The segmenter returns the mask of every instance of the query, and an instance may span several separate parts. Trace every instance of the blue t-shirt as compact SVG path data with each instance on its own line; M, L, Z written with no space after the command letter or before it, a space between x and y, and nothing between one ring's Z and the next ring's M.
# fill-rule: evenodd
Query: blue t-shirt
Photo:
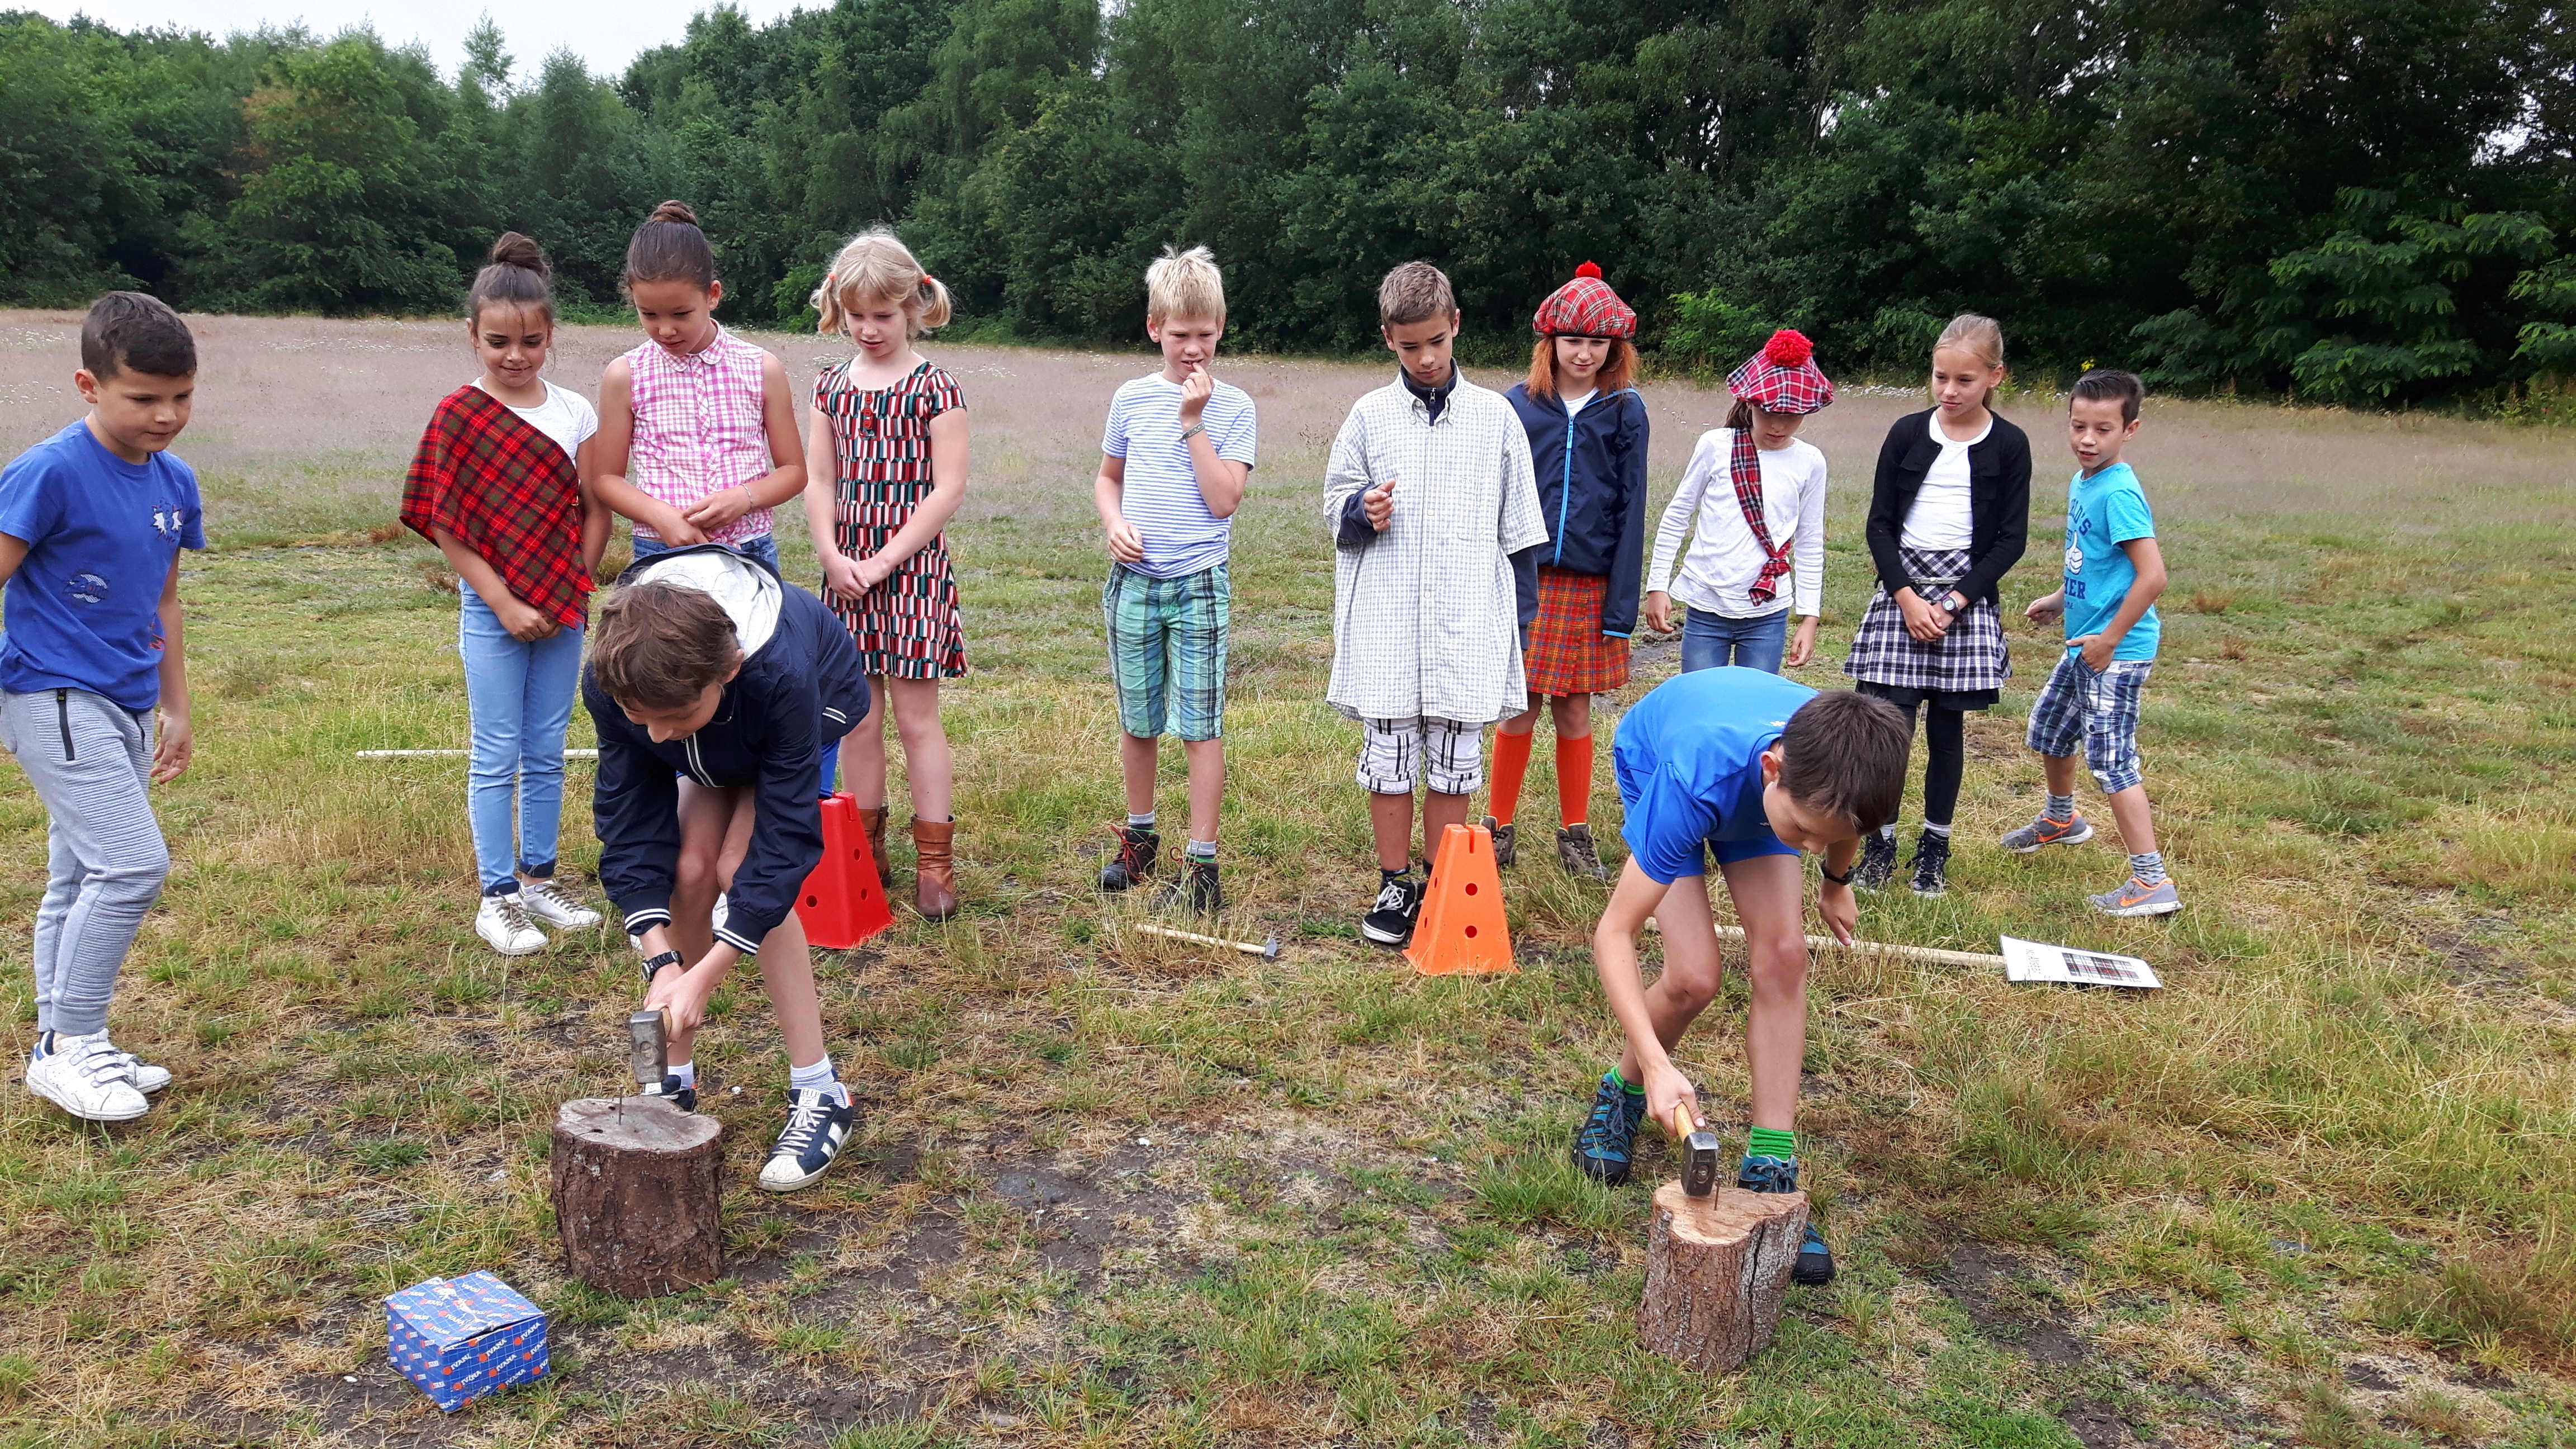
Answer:
M158 703L162 635L158 607L178 550L206 548L198 486L192 468L166 451L130 464L101 445L83 421L76 421L0 469L0 532L28 543L29 551L5 590L5 640L0 642L0 690L19 694L66 687L98 694L129 710L148 710Z
M1102 453L1125 460L1119 508L1144 541L1144 558L1126 567L1153 578L1176 578L1205 571L1229 560L1231 519L1213 516L1200 493L1180 419L1181 387L1158 372L1123 384L1114 395L1104 434ZM1256 412L1251 398L1238 387L1217 381L1200 417L1218 457L1251 468L1256 458Z
M2079 472L2070 482L2064 561L2064 626L2069 640L2100 632L2113 620L2136 578L2136 569L2121 544L2155 536L2151 511L2134 471L2123 461L2086 478ZM2154 660L2160 640L2160 621L2152 605L2122 638L2112 657L2123 662Z
M1763 806L1764 783L1760 757L1780 737L1790 716L1818 692L1765 671L1738 666L1685 672L1646 694L1619 722L1614 740L1614 768L1626 815L1622 835L1641 870L1659 885L1706 872L1703 845L1776 840Z

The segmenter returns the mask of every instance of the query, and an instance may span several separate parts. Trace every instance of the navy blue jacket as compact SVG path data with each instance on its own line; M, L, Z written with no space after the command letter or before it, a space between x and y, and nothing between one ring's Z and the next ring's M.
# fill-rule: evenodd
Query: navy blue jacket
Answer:
M1560 399L1534 399L1523 382L1505 394L1526 427L1550 542L1539 551L1539 564L1568 572L1609 578L1600 626L1605 634L1626 639L1634 632L1639 612L1647 517L1647 460L1650 426L1646 405L1633 388L1594 400L1570 418Z
M678 776L709 786L756 788L756 816L748 850L727 890L728 918L715 935L748 954L786 918L823 851L819 805L821 754L867 715L870 695L852 640L840 622L814 594L779 580L765 565L716 545L703 545L642 560L620 577L621 586L661 577L698 586L717 570L724 586L707 589L723 603L750 648L710 722L688 737L657 743L611 699L586 664L582 695L595 724L599 750L593 821L601 847L599 878L633 935L670 920L669 904L679 850Z

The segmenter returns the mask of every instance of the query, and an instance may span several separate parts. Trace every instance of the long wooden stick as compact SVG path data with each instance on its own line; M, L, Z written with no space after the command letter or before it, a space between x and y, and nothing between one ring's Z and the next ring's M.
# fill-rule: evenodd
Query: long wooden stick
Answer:
M356 758L369 759L430 757L449 758L467 757L471 752L463 749L390 749L386 750L363 750L355 752ZM597 759L598 750L577 748L564 750L564 757L574 759Z
M2002 967L2007 963L2002 955L1958 951L1893 943L1857 941L1847 946L1831 936L1808 935L1804 939L1809 949L1819 951L1847 951L1859 954L1876 954L1939 964L1980 967ZM1715 930L1720 937L1740 942L1747 938L1740 927L1718 925ZM1650 917L1647 927L1660 933L1660 922Z

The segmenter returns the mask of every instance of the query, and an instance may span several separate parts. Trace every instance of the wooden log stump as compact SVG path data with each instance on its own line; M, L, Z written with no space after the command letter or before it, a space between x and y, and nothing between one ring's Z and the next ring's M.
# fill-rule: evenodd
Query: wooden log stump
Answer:
M1664 1184L1654 1195L1645 1286L1639 1314L1639 1338L1649 1350L1708 1373L1732 1371L1767 1344L1776 1328L1809 1215L1805 1193L1757 1194L1722 1186L1709 1198L1691 1199L1677 1182Z
M716 1120L649 1098L572 1100L559 1108L552 1134L551 1195L570 1272L595 1288L626 1298L657 1295L712 1282L721 1274L722 1127Z

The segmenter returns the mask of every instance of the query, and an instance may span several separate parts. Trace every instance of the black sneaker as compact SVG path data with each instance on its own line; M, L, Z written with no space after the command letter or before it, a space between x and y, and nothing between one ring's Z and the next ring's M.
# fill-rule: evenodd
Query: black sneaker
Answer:
M1399 947L1409 944L1424 893L1424 885L1409 874L1386 876L1372 908L1362 919L1359 929L1364 938L1377 944Z
M1149 829L1139 829L1123 825L1116 827L1119 846L1116 858L1102 870L1097 887L1104 892L1122 892L1151 879L1159 848L1159 834Z
M1798 1191L1798 1160L1762 1155L1742 1158L1736 1186L1743 1191L1759 1193L1785 1193ZM1810 1220L1793 1268L1793 1282L1814 1287L1831 1282L1837 1273L1829 1247Z
M681 1080L676 1074L667 1075L657 1087L642 1088L637 1095L665 1100L684 1113L693 1113L697 1104L697 1093L694 1086L681 1086Z
M1634 1139L1644 1115L1646 1098L1643 1093L1627 1091L1610 1073L1605 1073L1597 1087L1595 1102L1573 1145L1572 1155L1575 1165L1585 1174L1613 1187L1629 1181Z
M1497 824L1495 818L1489 815L1481 819L1492 840L1495 860L1498 868L1509 868L1516 864L1516 826L1512 824Z
M1952 843L1949 836L1926 830L1920 835L1911 865L1912 875L1910 885L1914 893L1928 897L1938 897L1946 894L1946 869Z
M758 1186L771 1192L788 1192L810 1185L824 1174L858 1123L855 1103L841 1101L837 1093L816 1089L790 1089L788 1120L758 1177Z
M1169 883L1156 895L1155 906L1158 911L1184 910L1193 915L1210 915L1222 910L1224 902L1217 861L1210 859L1204 860L1185 856L1183 876Z
M1875 891L1883 888L1891 882L1897 868L1898 852L1894 837L1883 832L1873 831L1866 835L1861 859L1854 869L1853 884L1857 889Z

